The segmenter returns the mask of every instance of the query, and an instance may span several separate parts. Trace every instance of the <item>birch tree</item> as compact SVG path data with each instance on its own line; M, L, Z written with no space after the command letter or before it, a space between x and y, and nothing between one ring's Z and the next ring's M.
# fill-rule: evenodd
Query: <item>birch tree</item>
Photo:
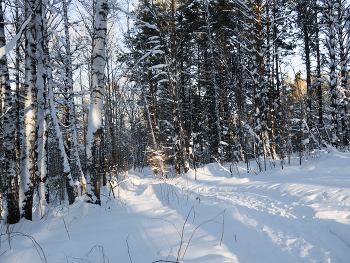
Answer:
M108 4L107 0L97 0L95 8L93 44L92 63L92 88L88 123L86 156L87 162L87 174L86 178L87 182L86 189L86 201L95 204L101 204L100 197L100 191L102 164L102 160L101 143L103 134L102 115L104 91L104 74L106 59L105 48L106 44L107 26Z
M40 217L44 216L46 204L45 197L45 183L47 175L47 164L46 141L47 135L46 112L46 90L45 83L46 79L45 56L44 52L45 48L45 38L44 40L45 25L43 15L43 4L40 4L35 11L35 23L37 44L36 46L37 50L36 54L37 68L37 76L36 80L37 96L37 110L36 129L37 135L35 149L36 147L36 160L37 170L36 172L38 184L39 204L38 212Z
M16 160L15 139L16 111L10 84L6 54L0 60L0 78L1 89L4 93L5 98L3 108L3 135L4 157L4 170L6 177L6 182L5 186L6 192L5 196L7 203L7 214L6 223L13 224L18 222L20 218L18 199L18 173ZM5 46L6 42L5 37L4 14L2 5L3 1L0 1L0 47Z
M24 119L24 131L22 149L22 158L20 182L20 205L22 209L22 216L28 220L32 220L32 211L33 199L35 171L34 147L35 137L36 115L36 96L37 92L36 83L36 44L35 37L36 33L35 22L35 14L36 0L25 0L25 16L27 20L31 15L31 19L28 24L25 33L25 82L24 86L25 92Z

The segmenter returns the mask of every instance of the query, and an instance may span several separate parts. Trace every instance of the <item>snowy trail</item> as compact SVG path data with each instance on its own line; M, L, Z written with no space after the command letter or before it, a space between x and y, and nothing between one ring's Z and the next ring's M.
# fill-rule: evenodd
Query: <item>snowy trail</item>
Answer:
M26 221L16 225L14 229L31 236L40 244L47 257L47 262L95 262L148 263L166 261L175 262L178 257L184 262L193 263L237 262L242 263L269 263L321 262L350 263L350 154L333 152L311 160L307 164L300 166L296 165L257 174L240 171L240 177L232 177L227 169L217 164L210 164L197 170L197 180L194 180L194 170L180 177L163 181L155 179L145 169L146 177L143 173L129 172L121 186L115 189L116 199L108 196L108 189L105 190L101 207L88 205L79 200L71 207L53 211L42 220ZM0 262L41 262L37 252L28 238L12 237L11 250L2 237L0 251Z
M194 174L189 174L187 179L190 190L200 193L203 199L216 199L222 208L226 206L228 211L232 211L230 220L232 231L239 231L247 245L231 251L237 255L242 254L242 259L246 262L304 262L350 262L350 216L349 159L348 155L338 153L330 158L327 156L315 161L315 165L288 168L283 172L275 170L269 173L261 174L250 178L218 180L217 174L230 176L225 170L213 165L207 167L202 180L200 174L198 182L193 180ZM333 169L331 159L336 157L344 159L342 163L336 162L340 169ZM281 177L281 173L287 173L290 175ZM232 239L227 241L232 244ZM249 246L255 248L250 250ZM180 184L182 179L178 179Z

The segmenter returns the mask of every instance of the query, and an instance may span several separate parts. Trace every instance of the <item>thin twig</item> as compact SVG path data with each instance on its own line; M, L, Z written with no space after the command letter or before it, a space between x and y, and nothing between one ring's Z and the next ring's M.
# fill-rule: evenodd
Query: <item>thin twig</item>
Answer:
M112 191L112 193L114 198L115 198L114 189L111 183L111 180L108 180L110 185L110 189L109 194L109 196ZM118 184L117 185L118 187Z
M129 258L131 263L133 263L131 257L129 247L128 241L129 235L128 236L126 239L126 241L128 252Z
M181 238L181 234L180 233L176 227L175 224L168 220L160 218L152 218L150 219L161 220L167 222L173 225L175 229L179 235L180 239Z
M174 261L162 260L156 260L158 261L154 261L151 263L164 262L169 262L174 263L178 263L178 261Z
M182 246L184 242L183 238L184 234L185 226L187 222L191 212L193 209L194 214L195 213L194 208L194 206L192 206L189 212L183 225L181 236L181 242L178 250L177 261L180 259L181 249ZM187 251L187 248L186 249Z
M65 222L64 217L58 217L63 220L65 228L66 231L70 241L70 236Z
M220 246L221 246L223 238L224 232L224 220L226 208L225 208L223 212L223 217L222 230L222 234L220 242Z
M199 224L196 228L192 233L192 234L188 242L184 253L181 259L182 261L185 255L189 245L194 235L194 234L198 228L202 226L204 224L210 222L218 222L213 220L219 216L219 215L224 214L226 209L225 210L217 215L213 218L204 222L203 221L200 225ZM220 246L221 244L221 243L223 236L223 232L222 234L221 240L220 242Z
M6 249L0 256L0 257L6 252L8 251Z
M112 199L107 196L101 193L101 195L106 197L110 200Z
M98 248L102 251L103 263L105 262L105 257L109 263L109 260L107 256L106 258L104 251L104 247L99 245L95 245L95 246L91 248L91 250L85 255L87 256L91 253L94 248Z
M92 262L91 261L80 258L76 258L71 256L67 257L70 258L77 260L85 261L90 263L94 263Z
M196 213L195 214L194 206L192 206L189 212L183 225L183 226L181 234L180 233L176 227L175 224L168 220L160 218L161 219L155 218L151 218L154 219L162 220L171 224L172 224L179 235L180 239L180 244L177 255L177 260L175 261L160 260L152 262L152 263L161 262L172 262L176 263L179 262L180 258L183 260L188 248L196 230L204 224L210 222L214 222L220 224L222 224L222 233L220 242L220 246L221 246L223 238L224 232L224 218L226 210L226 209L211 219L208 220L203 222L195 228L187 244L185 251L181 258L181 248L184 243L184 238L183 240L185 227L189 217L193 209L194 217ZM222 214L223 215L223 219L222 223L219 222L215 220L217 217L221 215ZM128 248L128 254L129 252L129 246Z
M35 238L29 235L27 235L23 233L19 232L12 232L12 238L18 236L23 236L29 238L32 242L41 260L42 261L46 263L47 263L46 257L44 252L42 248L39 243L35 240ZM4 235L4 236L9 234L8 233L2 234L1 232L0 237ZM6 241L7 239L3 240Z

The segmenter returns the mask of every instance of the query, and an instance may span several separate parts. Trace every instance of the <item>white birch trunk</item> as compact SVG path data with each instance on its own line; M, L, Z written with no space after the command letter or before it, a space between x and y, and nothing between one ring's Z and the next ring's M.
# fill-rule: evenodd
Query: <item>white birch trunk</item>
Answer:
M36 53L35 30L35 15L32 11L35 7L35 0L25 0L25 15L27 19L31 14L32 18L27 25L25 36L26 37L25 44L25 83L24 87L25 91L24 120L24 129L22 151L22 160L20 180L20 187L19 191L20 199L20 205L22 209L22 216L29 220L32 220L33 189L33 179L35 175L34 148L35 136L36 114L35 103L36 105L36 95L37 91L35 86L36 82Z
M100 149L103 130L102 121L103 100L104 94L104 74L106 59L105 49L106 49L107 22L108 8L107 0L97 0L95 9L93 46L92 63L92 90L88 123L86 156L87 160L87 170L86 201L96 204L100 204L100 190L101 176L100 172L102 163Z
M44 46L45 42L43 37L45 28L44 24L46 23L43 16L42 5L41 5L36 9L35 25L36 23L37 49L36 57L37 61L37 77L36 81L37 93L37 120L36 124L37 138L36 146L37 158L36 162L37 164L37 173L38 187L39 201L38 216L41 217L44 215L47 204L45 199L45 184L47 173L46 141L47 135L46 116L46 107L45 80L46 76L45 61Z
M3 117L3 136L4 156L0 156L4 158L4 170L6 177L6 183L4 189L6 188L4 195L7 201L7 214L6 223L13 224L18 222L20 218L18 199L18 190L17 188L18 180L15 144L15 126L16 118L15 103L13 99L9 78L7 59L4 55L0 60L0 77L1 89L4 93L5 97L3 107L4 116ZM0 1L0 47L5 46L6 42L5 38L4 21L2 6L2 1Z

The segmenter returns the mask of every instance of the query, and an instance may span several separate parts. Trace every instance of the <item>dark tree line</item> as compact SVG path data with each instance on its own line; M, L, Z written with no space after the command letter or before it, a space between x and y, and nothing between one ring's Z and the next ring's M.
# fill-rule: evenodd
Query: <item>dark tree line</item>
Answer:
M130 51L124 57L132 75L129 80L141 91L140 104L142 117L154 142L150 143L149 157L153 164L162 165L159 160L174 167L177 175L197 165L214 161L227 162L247 161L256 158L262 171L267 158L282 161L292 153L303 153L329 144L344 150L348 145L348 125L349 117L347 107L349 80L349 11L346 1L318 1L314 0L290 1L261 1L255 0L243 1L182 1L154 2L146 0L139 2L134 12L135 24L126 35L126 43ZM302 75L295 73L295 81L289 81L283 70L286 56L297 50L301 50L306 73Z

